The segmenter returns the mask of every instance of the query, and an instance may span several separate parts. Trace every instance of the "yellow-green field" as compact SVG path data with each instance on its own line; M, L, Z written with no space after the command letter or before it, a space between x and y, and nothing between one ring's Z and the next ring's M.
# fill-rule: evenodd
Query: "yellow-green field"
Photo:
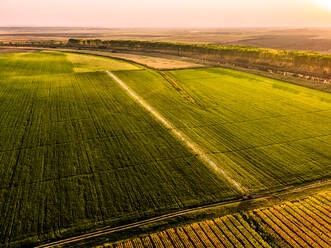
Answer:
M181 210L255 196L330 177L331 139L331 98L330 94L246 73L218 68L210 68L160 71L148 69L132 63L97 56L55 52L0 54L0 177L2 181L0 188L0 247L15 246L30 246L94 230L104 226L114 227ZM171 131L145 109L105 72L109 70L172 125ZM178 131L199 148L200 154L193 152L184 140L173 134ZM201 154L206 155L222 173L218 173L201 159ZM261 242L260 233L249 223L255 242ZM233 182L241 184L245 192L240 192Z
M287 83L250 74L221 68L204 68L200 69L171 70L163 73L149 70L139 71L129 71L113 72L147 102L208 153L212 157L216 160L219 167L225 169L236 180L246 187L250 192L269 191L288 185L298 184L330 176L331 140L331 94L298 86Z
M68 60L70 60L73 64L73 68L75 72L83 72L104 71L110 69L113 71L118 70L134 70L139 69L142 67L126 62L124 63L123 61L111 59L99 56L94 56L71 53L68 53L66 56Z

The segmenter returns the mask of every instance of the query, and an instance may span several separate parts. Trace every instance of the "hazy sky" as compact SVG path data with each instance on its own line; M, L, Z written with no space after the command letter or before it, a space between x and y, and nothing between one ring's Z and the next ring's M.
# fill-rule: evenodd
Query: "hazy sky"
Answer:
M114 27L213 27L236 26L331 26L331 0L161 0L40 0L0 0L0 26L91 26Z

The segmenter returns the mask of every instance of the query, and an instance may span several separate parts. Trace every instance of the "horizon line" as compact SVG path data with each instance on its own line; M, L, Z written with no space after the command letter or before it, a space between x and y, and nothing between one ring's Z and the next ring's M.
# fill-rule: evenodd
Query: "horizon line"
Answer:
M68 26L58 25L60 26L52 25L45 26L39 25L0 25L0 28L71 28L104 29L195 29L220 29L225 28L223 29L236 28L331 28L331 25L273 25L265 26L247 25L219 26L167 26L169 27L163 26L154 26L156 27L148 26L137 26L133 27L127 26L122 26L124 27L118 26L111 27L103 26Z

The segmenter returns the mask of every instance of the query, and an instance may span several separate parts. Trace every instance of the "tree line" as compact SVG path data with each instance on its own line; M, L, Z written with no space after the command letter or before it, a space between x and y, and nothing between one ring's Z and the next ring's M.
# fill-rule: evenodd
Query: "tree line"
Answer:
M223 46L207 44L190 44L171 42L140 41L136 40L111 40L89 39L70 39L66 42L54 41L37 41L25 42L24 45L50 47L65 47L83 49L85 48L90 49L108 49L114 51L126 51L149 52L189 57L196 59L212 62L218 64L226 64L268 71L268 70L281 71L292 73L326 78L331 79L331 55L305 51L297 51L281 50L244 46L235 46L231 45Z

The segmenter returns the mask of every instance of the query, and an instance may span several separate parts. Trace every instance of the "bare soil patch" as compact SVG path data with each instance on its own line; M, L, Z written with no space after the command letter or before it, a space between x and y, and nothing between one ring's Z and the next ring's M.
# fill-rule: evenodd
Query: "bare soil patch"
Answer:
M204 65L196 63L194 63L188 59L179 57L171 56L165 56L165 55L157 57L152 55L133 54L119 53L111 53L111 56L133 61L156 69L178 69L185 68L200 67L204 67Z
M108 51L84 50L60 49L61 51L70 52L77 52L87 54L99 55L109 57L118 58L137 63L152 68L161 70L168 69L176 69L193 68L203 67L207 66L196 62L189 58L180 57L176 56L160 54L154 54L130 53L121 53ZM57 49L49 49L52 50L59 50Z

